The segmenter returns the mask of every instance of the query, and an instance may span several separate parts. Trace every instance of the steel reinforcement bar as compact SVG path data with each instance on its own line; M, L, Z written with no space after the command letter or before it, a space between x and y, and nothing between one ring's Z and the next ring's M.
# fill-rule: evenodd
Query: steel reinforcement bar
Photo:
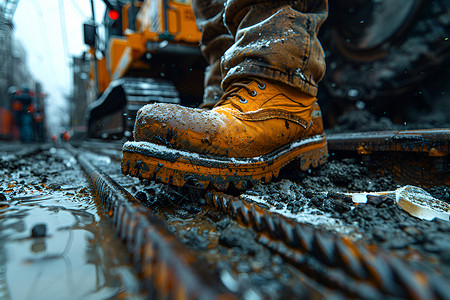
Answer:
M87 176L93 191L100 200L103 208L111 218L118 236L125 244L127 250L130 254L132 263L143 280L143 292L147 293L150 298L161 299L236 299L235 295L225 288L217 276L206 269L198 260L192 251L183 244L168 230L163 222L142 205L129 193L107 175L93 165L85 155L79 154L77 159Z
M447 290L450 283L435 274L430 274L415 270L398 258L390 255L381 249L376 248L316 229L309 225L300 223L276 213L270 212L265 208L243 199L214 191L209 191L206 195L208 204L232 217L242 225L253 229L259 236L259 241L273 251L279 254L320 283L340 290L352 297L367 299L380 299L385 296L414 299L450 299L450 295Z

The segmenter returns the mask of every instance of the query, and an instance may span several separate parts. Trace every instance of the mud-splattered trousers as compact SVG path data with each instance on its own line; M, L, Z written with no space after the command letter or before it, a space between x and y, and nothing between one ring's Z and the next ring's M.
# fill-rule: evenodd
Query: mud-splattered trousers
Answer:
M201 46L202 52L209 64L205 77L205 84L204 103L213 103L218 101L231 82L238 78L260 77L292 86L311 96L316 96L318 83L324 75L325 67L324 52L317 37L318 31L328 14L327 0L282 1L282 0L192 0L192 7L197 20L197 24L202 33Z

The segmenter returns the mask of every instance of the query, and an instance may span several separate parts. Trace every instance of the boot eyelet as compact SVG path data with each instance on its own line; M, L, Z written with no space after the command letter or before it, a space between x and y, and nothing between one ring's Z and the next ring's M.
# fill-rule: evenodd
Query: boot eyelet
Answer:
M249 94L254 97L255 96L257 95L257 92L254 90L252 90Z
M259 82L258 85L259 89L264 90L266 88L266 84L262 82L260 86Z
M247 99L243 98L239 98L239 102L245 104L248 102Z

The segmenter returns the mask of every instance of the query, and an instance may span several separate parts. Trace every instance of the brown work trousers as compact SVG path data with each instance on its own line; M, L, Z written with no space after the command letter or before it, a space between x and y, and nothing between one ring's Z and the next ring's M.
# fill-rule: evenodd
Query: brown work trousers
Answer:
M232 81L241 78L259 77L286 84L295 87L309 95L316 96L318 83L323 76L325 69L324 53L317 36L320 27L327 17L328 11L327 0L301 0L295 1L289 0L192 0L192 6L199 29L202 33L201 44L201 50L209 64L205 74L205 83L204 104L217 102Z

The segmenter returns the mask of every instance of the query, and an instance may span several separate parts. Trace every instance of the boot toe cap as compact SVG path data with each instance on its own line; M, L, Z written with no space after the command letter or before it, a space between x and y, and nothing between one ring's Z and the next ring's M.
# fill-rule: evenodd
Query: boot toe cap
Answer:
M221 115L213 111L207 111L200 109L185 107L174 104L159 104L149 104L140 109L137 115L134 132L134 137L135 141L144 141L156 143L178 148L179 144L189 140L191 144L195 140L201 140L205 133L213 134L222 129L224 123L222 120Z

